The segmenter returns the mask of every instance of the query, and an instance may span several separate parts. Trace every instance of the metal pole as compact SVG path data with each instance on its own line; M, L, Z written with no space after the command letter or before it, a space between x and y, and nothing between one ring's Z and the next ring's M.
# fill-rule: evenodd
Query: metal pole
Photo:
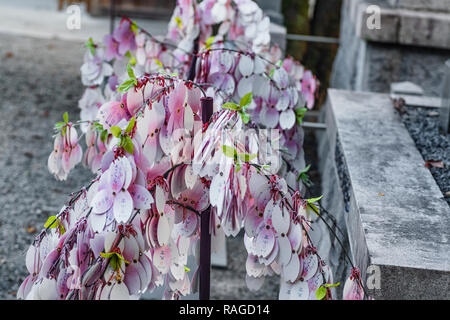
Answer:
M199 278L199 300L210 300L210 280L211 258L211 245L210 222L210 207L209 207L201 213L200 238L200 255ZM202 120L203 124L207 123L211 117L213 113L213 99L210 97L201 98L202 114Z
M324 43L333 44L339 44L340 42L339 38L335 38L319 36L304 35L294 34L287 34L286 37L287 40L301 41L308 42Z
M115 6L115 0L110 0L110 34L112 34L114 30L114 22L116 13Z

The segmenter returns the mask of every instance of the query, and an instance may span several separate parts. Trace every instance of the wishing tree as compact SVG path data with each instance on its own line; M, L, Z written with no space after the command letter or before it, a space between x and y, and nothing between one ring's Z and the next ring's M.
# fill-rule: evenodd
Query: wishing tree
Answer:
M216 248L225 236L235 236L244 228L244 244L248 254L246 284L251 291L260 289L266 276L279 275L281 279L279 299L333 299L330 288L334 286L330 267L322 260L309 236L311 215L320 215L317 199L303 199L306 172L302 148L303 132L300 126L305 112L313 106L318 82L311 72L289 57L283 60L280 48L270 43L269 20L252 0L206 0L199 3L193 0L182 0L177 3L166 37L155 37L125 17L118 27L99 44L89 40L81 69L83 83L86 89L79 103L81 120L72 124L66 112L62 121L55 125L54 149L48 160L48 167L57 179L65 180L71 169L81 162L96 174L96 178L83 188L73 194L58 214L50 217L26 254L26 266L30 274L20 286L17 297L23 299L137 299L148 290L164 286L164 299L176 299L198 290L199 279L210 269L191 270L185 266L191 254L199 261L202 254L201 241ZM363 299L364 293L358 270L354 268L344 287L344 298ZM84 154L79 144L83 135L87 146Z

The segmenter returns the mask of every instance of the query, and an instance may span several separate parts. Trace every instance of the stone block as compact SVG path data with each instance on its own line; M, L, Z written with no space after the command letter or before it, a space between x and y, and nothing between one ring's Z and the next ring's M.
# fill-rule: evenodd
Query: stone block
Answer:
M384 2L377 3L380 9L381 25L379 29L369 27L367 24L368 19L375 13L367 12L367 8L372 4L363 0L349 1L344 8L348 8L351 16L356 16L353 19L356 30L356 34L362 39L368 41L427 47L450 49L450 9L443 11L430 11L425 8L418 7L411 8L403 4L407 2L396 2L390 1L391 6ZM412 10L420 8L422 10Z
M400 20L398 34L398 42L407 45L412 45L427 46L441 48L450 48L450 14L427 12L422 12L407 10L402 10L398 12Z
M449 227L450 223L450 210L430 172L424 165L424 161L394 108L388 94L379 94L329 89L326 107L326 116L328 145L332 148L339 144L345 159L344 165L350 179L350 197L349 212L344 213L353 263L360 267L364 279L366 279L368 266L379 267L381 287L370 292L376 299L449 299L450 261Z
M391 4L393 1L397 7L402 8L416 10L434 11L441 12L450 12L450 0L391 0Z

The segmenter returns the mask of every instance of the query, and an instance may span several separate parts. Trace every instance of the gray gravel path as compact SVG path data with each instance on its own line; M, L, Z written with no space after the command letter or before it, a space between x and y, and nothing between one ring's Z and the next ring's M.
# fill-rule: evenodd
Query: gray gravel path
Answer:
M423 108L407 107L407 113L403 114L402 119L411 136L415 142L418 149L425 161L433 160L434 161L442 161L445 167L441 168L430 166L429 168L433 176L445 197L446 202L450 205L450 134L445 134L439 130L439 116L438 109L428 108Z
M79 166L70 174L66 182L57 182L47 170L47 159L52 149L52 128L66 110L71 120L78 119L77 102L83 91L80 81L79 68L82 62L83 51L81 43L67 42L59 40L46 40L6 35L0 35L0 151L0 220L0 299L14 299L18 287L27 273L24 262L26 250L36 234L40 231L48 216L56 214L68 198L69 193L77 190L92 177L90 172ZM242 236L227 240L229 265L227 269L213 269L211 276L211 299L278 299L279 277L267 278L263 287L259 292L253 293L248 290L245 283L245 262L247 256Z
M0 222L0 299L15 299L15 292L26 274L24 254L34 237L41 229L48 216L56 214L67 199L67 195L82 186L91 176L90 172L79 166L71 174L66 182L57 182L47 170L47 159L52 149L52 126L68 110L71 119L76 120L78 113L77 102L82 92L79 68L82 61L82 44L78 43L0 35Z

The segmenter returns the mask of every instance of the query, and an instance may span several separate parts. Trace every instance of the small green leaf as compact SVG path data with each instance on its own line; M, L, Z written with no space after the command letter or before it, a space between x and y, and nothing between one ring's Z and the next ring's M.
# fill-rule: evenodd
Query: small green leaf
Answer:
M252 94L251 92L243 96L241 100L240 101L240 106L243 108L247 107L252 101Z
M241 161L245 162L249 162L257 157L257 154L253 154L239 153L238 156Z
M90 51L93 56L95 55L95 47L96 47L94 43L92 38L88 38L90 39L85 43L85 45Z
M246 124L250 121L250 115L248 113L244 112L240 112L241 118L245 125Z
M328 287L336 287L340 285L340 282L339 282L335 284L326 284L323 286Z
M104 258L110 258L116 253L112 252L108 253L100 252L100 255Z
M238 161L237 163L236 161L235 166L236 167L235 172L238 173L241 169L241 165Z
M185 266L185 268L184 266L185 272L190 272L190 268L189 268Z
M138 34L138 29L137 25L135 21L132 21L131 25L130 26L131 31L136 35Z
M161 68L164 69L164 66L160 60L156 59L154 59L155 63Z
M208 38L205 43L206 48L209 49L211 48L211 45L214 41L215 38L216 37L212 36Z
M109 263L110 263L111 266L115 271L119 271L121 264L121 262L119 258L115 255L113 255L110 259Z
M307 199L306 201L310 204L317 202L321 199L323 198L323 194L322 196L315 198Z
M300 109L295 109L296 116L297 115L302 115L309 109L305 108L298 108Z
M110 261L109 262L111 266L114 270L118 271L122 263L123 262L129 264L129 262L123 258L123 256L116 252L111 252L107 253L101 252L100 254L103 258L108 259L109 257Z
M103 130L100 135L100 138L102 142L106 142L108 136L108 132L107 130Z
M269 77L272 78L273 78L274 73L275 71L275 67L273 70L272 68L269 74Z
M128 63L127 66L127 71L128 75L130 78L131 79L136 79L135 74L134 76L134 72L130 63Z
M57 223L55 223L57 220L56 216L50 216L47 220L44 225L45 228L55 228L57 227Z
M110 129L111 134L115 137L117 138L120 137L120 136L122 132L121 128L117 126L112 126Z
M325 298L327 291L325 287L323 286L322 286L318 288L316 292L316 299L319 300L323 300L321 299Z
M235 148L225 145L223 145L222 148L223 152L226 156L234 159L237 154L237 150Z
M129 79L127 80L119 86L118 85L117 91L123 93L127 92L130 88L134 87L137 82L136 79Z
M122 145L125 150L126 151L130 154L133 154L133 144L130 136L126 135L125 137L124 135L122 142L123 140L123 145Z
M222 107L224 109L228 109L237 111L241 109L237 104L230 102L223 104Z
M319 216L319 212L318 214L319 210L318 209L314 204L308 203L307 206L307 208L309 208L318 216Z
M133 129L135 124L135 117L133 116L130 120L130 121L126 129L125 130L126 133L128 133L132 132Z
M65 112L63 115L63 119L66 124L69 122L68 119L68 112Z
M136 60L136 59L133 55L129 61L129 63L133 66L135 66L137 61Z
M177 27L180 29L184 28L183 27L182 21L180 17L176 16L178 17L175 17L175 22L177 23Z

